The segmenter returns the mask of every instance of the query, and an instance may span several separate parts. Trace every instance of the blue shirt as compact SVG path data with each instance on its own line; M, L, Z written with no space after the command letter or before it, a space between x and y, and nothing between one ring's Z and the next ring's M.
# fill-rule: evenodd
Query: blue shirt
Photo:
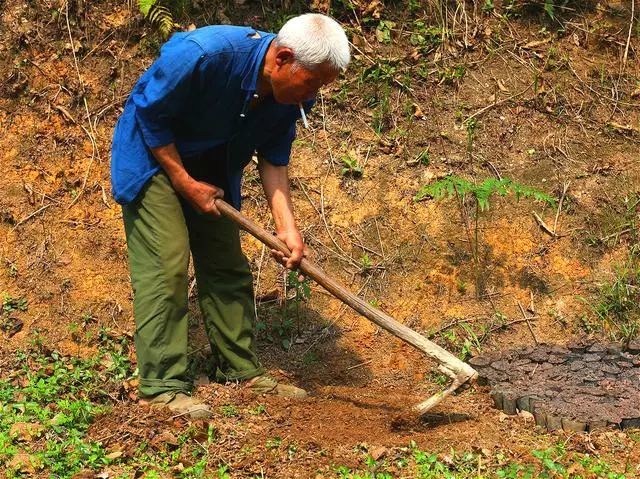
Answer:
M295 137L295 122L300 116L298 106L278 104L271 96L263 99L253 110L248 107L254 96L258 77L266 52L275 35L245 27L225 26L209 26L186 33L176 33L162 48L159 57L137 82L116 125L113 138L111 165L112 192L116 201L121 204L132 203L150 178L161 169L149 149L174 143L182 158L195 157L217 146L226 145L226 158L216 158L209 161L226 161L226 183L230 189L230 199L237 209L240 205L240 187L243 170L255 151L273 165L283 166L288 164L292 143ZM304 109L310 108L312 102L307 102Z

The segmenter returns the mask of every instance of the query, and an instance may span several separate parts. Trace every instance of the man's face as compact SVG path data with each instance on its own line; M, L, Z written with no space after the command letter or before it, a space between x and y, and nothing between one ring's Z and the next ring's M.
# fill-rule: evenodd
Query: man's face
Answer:
M322 86L332 82L337 78L339 72L327 65L322 65L311 71L301 66L294 63L292 52L288 48L283 48L276 54L276 65L270 77L273 96L278 103L285 104L297 104L315 97L318 91Z

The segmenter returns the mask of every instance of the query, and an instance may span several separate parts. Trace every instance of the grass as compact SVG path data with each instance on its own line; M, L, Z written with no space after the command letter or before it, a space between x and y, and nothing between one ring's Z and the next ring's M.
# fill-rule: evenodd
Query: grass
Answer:
M112 462L109 453L101 445L86 438L86 432L94 417L109 410L110 402L103 399L109 397L105 387L127 375L128 361L122 358L113 359L113 356L123 355L115 350L90 360L70 359L53 352L49 354L33 353L16 353L16 361L19 367L12 379L0 379L0 464L8 470L8 477L16 477L33 474L37 471L46 472L52 477L66 478L83 469L98 470ZM108 367L100 366L106 355L112 357Z
M588 304L595 318L595 323L592 322L590 326L597 330L605 330L613 340L624 342L626 345L640 334L640 248L637 244L630 249L625 262L616 266L612 279L604 282L594 296L589 300L580 298Z
M218 439L217 431L213 424L205 425L204 431L189 426L172 441L164 441L160 449L150 448L146 441L139 442L133 456L126 456L119 450L107 450L104 445L89 438L88 429L97 416L110 413L123 379L130 378L133 373L128 357L128 343L109 340L102 345L99 354L90 359L68 358L58 353L36 348L24 353L17 353L14 358L14 369L8 378L0 379L0 468L8 479L39 476L59 479L72 478L79 473L96 475L107 468L118 473L110 476L123 479L143 476L147 478L176 477L186 479L210 477L229 478L227 466L216 464L217 460L208 455L208 447ZM220 416L227 418L240 416L238 409L232 405L223 405ZM257 406L256 414L265 413L264 407Z
M624 467L618 464L611 464L595 456L584 454L567 452L562 443L546 449L532 451L533 460L530 464L511 460L500 453L493 455L481 452L457 452L452 450L445 454L438 454L420 450L413 441L408 447L398 449L396 453L376 461L366 451L362 460L363 466L353 469L343 466L334 468L334 478L339 479L388 479L403 478L424 479L477 479L500 478L508 479L559 478L594 478L621 479L625 478Z

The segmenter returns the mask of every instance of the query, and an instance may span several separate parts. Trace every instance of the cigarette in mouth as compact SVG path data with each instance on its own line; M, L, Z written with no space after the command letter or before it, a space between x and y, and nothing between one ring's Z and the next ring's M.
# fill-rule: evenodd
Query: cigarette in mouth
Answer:
M303 123L306 129L309 129L309 125L305 112L301 103L299 103L299 106L301 117L303 121Z

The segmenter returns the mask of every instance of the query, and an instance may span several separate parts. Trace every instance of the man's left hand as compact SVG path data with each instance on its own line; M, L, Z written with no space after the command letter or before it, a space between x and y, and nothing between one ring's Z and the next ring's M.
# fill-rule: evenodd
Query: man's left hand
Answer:
M271 250L273 257L279 262L289 269L294 270L298 268L301 260L307 255L307 249L304 243L303 237L297 228L293 228L287 230L281 231L277 233L277 237L284 242L291 252L291 256L287 256L279 251Z

